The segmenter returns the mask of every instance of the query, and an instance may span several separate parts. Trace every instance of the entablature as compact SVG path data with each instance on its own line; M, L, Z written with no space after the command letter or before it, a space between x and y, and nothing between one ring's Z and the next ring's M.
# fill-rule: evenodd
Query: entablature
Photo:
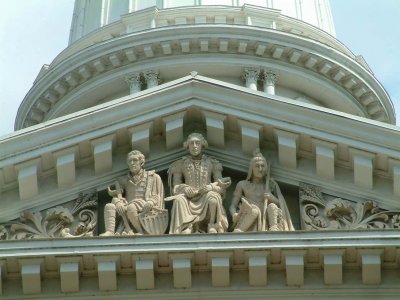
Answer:
M318 299L327 295L347 295L350 287L353 292L352 296L366 296L366 292L378 288L381 296L389 297L399 293L398 281L400 242L398 231L362 231L285 232L208 234L99 238L80 238L64 240L55 239L49 240L2 241L0 250L1 286L0 292L5 299L14 299L25 295L53 297L73 293L74 297L85 297L88 289L92 295L107 292L108 300L114 296L123 297L127 293L138 296L146 292L147 297L159 298L161 290L163 299L173 296L176 300L175 292L186 293L185 296L195 295L200 292L212 296L225 287L224 292L240 290L245 290L247 295L258 295L262 290L263 296L277 294L290 296L288 288L296 288L296 295L315 297L315 289L319 290ZM50 290L46 284L50 281L53 286ZM128 291L123 287L128 282Z

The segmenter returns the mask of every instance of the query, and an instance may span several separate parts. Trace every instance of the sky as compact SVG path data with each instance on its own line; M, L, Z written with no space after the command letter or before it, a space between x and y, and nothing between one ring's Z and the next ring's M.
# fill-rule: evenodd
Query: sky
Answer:
M74 4L74 0L0 0L0 137L14 131L14 122L19 105L31 87L37 75L44 64L50 64L55 57L68 45L68 39ZM397 113L397 125L400 125L400 60L398 55L400 51L400 32L398 28L398 22L400 18L400 0L330 0L336 31L336 37L342 42L356 55L362 55L378 79L388 92L395 106Z

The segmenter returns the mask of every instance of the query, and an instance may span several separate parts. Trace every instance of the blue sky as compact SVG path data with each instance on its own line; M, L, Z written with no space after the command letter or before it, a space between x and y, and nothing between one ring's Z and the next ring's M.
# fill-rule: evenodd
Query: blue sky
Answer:
M67 47L74 0L0 0L0 106L0 136L12 132L17 111L19 105L32 85L43 64L50 64L57 54ZM330 0L336 29L337 38L345 44L356 55L362 55L391 97L397 111L397 119L400 119L400 61L398 57L400 46L400 35L397 24L400 18L400 0Z

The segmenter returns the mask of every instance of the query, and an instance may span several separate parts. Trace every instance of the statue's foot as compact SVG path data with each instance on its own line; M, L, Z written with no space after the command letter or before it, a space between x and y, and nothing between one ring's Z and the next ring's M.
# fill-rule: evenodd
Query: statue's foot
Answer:
M110 231L107 231L99 235L102 236L114 236L115 235L114 232Z
M278 225L274 225L270 227L269 226L269 231L280 231L281 230Z
M236 227L233 231L234 233L243 232L241 229L237 228Z
M209 224L208 227L208 233L215 233L219 232L217 230L217 225L213 224Z
M188 227L181 231L182 234L191 234L193 231L193 226L191 223Z
M129 231L123 231L121 235L124 236L132 236L136 234L131 230Z

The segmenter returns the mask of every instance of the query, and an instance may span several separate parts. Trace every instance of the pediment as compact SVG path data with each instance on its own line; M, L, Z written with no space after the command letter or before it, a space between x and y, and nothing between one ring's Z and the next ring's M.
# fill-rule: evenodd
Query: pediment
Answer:
M203 132L210 144L207 153L220 161L225 169L233 172L238 180L246 173L253 150L258 147L270 159L272 166L271 174L279 183L287 187L295 198L293 206L300 219L299 198L299 185L305 183L319 187L324 194L354 202L375 201L382 210L397 211L400 206L398 202L398 183L393 172L397 169L399 147L394 144L399 131L396 127L341 113L309 104L303 104L196 75L185 77L170 83L28 128L17 132L1 141L7 151L1 156L2 184L2 204L4 208L0 214L2 224L17 219L23 211L43 212L78 199L80 193L92 190L102 192L113 179L126 173L125 155L131 148L140 149L146 156L146 168L155 170L164 174L170 164L186 153L181 144L188 134L195 131Z

